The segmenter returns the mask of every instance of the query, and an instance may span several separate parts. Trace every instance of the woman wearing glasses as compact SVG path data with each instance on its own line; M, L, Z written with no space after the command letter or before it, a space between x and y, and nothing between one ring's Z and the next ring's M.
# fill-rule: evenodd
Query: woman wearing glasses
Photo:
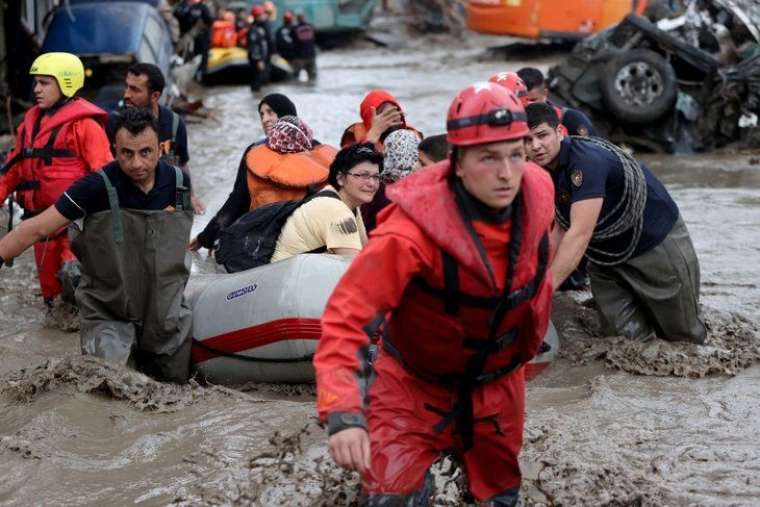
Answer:
M380 185L380 175L382 168L383 156L374 150L372 144L359 144L345 148L338 153L329 170L328 185L321 190L319 195L300 207L289 217L282 230L272 257L272 263L298 254L326 252L351 256L357 254L367 242L367 235L359 208L363 204L371 202Z

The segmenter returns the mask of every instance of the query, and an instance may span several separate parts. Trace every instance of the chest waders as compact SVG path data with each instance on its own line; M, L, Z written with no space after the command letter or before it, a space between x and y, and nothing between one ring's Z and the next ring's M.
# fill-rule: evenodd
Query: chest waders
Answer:
M193 218L189 189L183 186L183 173L175 166L177 190L175 212L121 209L116 191L104 171L97 172L103 178L108 194L110 209L86 216L82 230L72 228L71 247L81 262L81 282L75 294L80 309L82 353L125 364L132 362L141 370L159 379L182 383L189 379L191 312L182 295L190 272L185 259Z

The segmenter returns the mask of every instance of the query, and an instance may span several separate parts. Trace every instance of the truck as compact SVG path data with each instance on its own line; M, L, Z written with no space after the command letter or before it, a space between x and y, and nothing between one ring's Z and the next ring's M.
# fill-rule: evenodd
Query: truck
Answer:
M618 22L630 13L643 14L650 2L643 0L469 0L466 7L468 28L476 32L493 35L505 35L531 39L571 40L580 39L588 35L599 31Z

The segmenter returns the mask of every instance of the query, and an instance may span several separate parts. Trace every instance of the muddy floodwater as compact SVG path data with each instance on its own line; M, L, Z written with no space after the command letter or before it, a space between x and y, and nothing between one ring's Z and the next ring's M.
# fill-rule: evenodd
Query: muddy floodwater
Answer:
M760 505L760 340L757 327L760 322L760 154L644 158L669 187L691 232L702 266L702 300L711 335L706 347L655 342L641 345L599 336L599 324L587 294L556 298L555 322L563 337L563 357L528 387L528 411L522 460L525 479L523 493L529 505ZM312 386L177 387L156 383L139 374L78 355L78 335L47 327L30 252L0 272L0 505L348 505L356 500L358 477L336 470L325 456L325 433L313 423L314 402ZM389 88L399 97L410 123L428 135L444 132L446 107L457 90L495 72L532 64L546 68L551 59L494 61L475 48L453 48L447 43L396 52L368 48L339 50L321 54L318 85L291 84L269 88L289 95L319 141L336 145L344 127L357 120L360 99L371 88ZM211 88L205 101L213 117L188 126L195 189L214 213L229 192L243 148L262 136L256 112L257 100L244 85ZM463 505L461 475L448 459L437 465L435 505ZM195 272L206 269L208 261L197 255ZM199 217L194 230L199 231L209 217Z

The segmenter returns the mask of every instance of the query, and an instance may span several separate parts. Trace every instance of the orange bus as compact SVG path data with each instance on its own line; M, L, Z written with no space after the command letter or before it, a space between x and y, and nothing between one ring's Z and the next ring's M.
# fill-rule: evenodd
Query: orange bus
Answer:
M467 14L468 26L471 30L487 34L516 36L534 39L543 38L576 39L598 31L618 22L626 15L633 12L642 15L647 6L647 0L469 0L467 4Z

